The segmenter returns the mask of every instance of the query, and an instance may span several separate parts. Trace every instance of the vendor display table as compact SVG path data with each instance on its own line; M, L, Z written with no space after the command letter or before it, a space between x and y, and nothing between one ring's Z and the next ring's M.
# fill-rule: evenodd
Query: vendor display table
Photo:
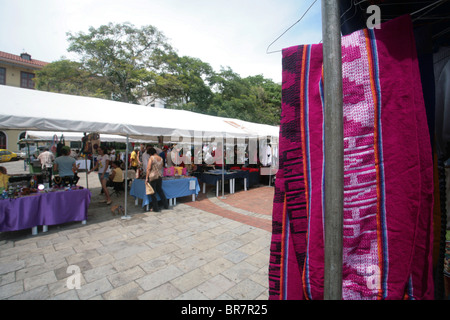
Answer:
M260 182L260 172L258 171L246 171L249 173L249 177L248 184L249 186L258 185Z
M195 196L199 193L200 189L197 178L193 177L164 177L162 182L162 186L164 193L166 197L169 201L171 205L176 205L176 198L192 195L192 201L195 201ZM145 184L143 179L134 179L130 189L130 195L136 198L135 204L138 205L138 199L143 199L142 207L147 206L147 209L151 201L151 196L146 194L145 188ZM157 194L157 200L159 197Z
M203 193L205 193L206 184L216 185L216 195L218 198L219 194L220 183L222 180L222 170L218 169L219 170L213 170L201 173L200 179L203 183ZM224 171L223 175L225 181L229 180L230 193L234 193L234 186L236 177L237 179L241 175L233 171ZM245 177L244 180L244 185L245 191L247 185Z
M0 200L0 232L13 231L32 228L32 234L37 234L37 226L43 226L44 233L47 230L47 225L53 225L62 224L67 222L80 221L84 224L86 223L88 209L91 197L91 193L89 189L78 189L76 190L59 191L44 193L37 193L29 196L11 199Z
M260 172L260 174L266 176L270 176L269 181L269 186L271 185L271 181L275 178L278 171L278 168L270 167L261 167Z
M232 170L230 171L224 171L224 179L225 181L229 180L230 193L234 193L235 189L236 179L243 179L243 183L244 189L246 192L248 187L259 182L259 172L250 172L246 170ZM216 169L199 174L199 178L203 185L203 193L205 193L206 184L216 185L216 196L218 197L219 193L220 183L222 179L222 170Z

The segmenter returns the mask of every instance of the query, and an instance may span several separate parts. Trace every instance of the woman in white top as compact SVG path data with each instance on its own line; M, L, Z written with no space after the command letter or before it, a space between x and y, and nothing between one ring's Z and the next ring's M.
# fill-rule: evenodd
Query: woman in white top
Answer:
M109 176L110 157L109 156L106 151L106 147L99 147L98 150L99 155L97 157L97 163L92 169L88 171L88 174L97 169L98 169L98 176L102 186L102 188L106 198L105 200L100 202L106 202L108 205L112 203L106 184L108 180Z

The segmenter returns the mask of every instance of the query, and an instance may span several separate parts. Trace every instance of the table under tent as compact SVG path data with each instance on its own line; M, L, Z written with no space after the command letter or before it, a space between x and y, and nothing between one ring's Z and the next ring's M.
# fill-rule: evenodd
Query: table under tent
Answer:
M82 151L83 144L82 140L86 137L86 133L76 132L32 131L26 131L23 139L19 139L18 143L21 147L20 150L25 152L24 171L27 171L27 166L29 166L29 172L32 174L41 172L41 166L40 161L35 157L45 149L43 148L54 149L53 152L58 157L57 148L61 146L69 146L74 151L78 151L79 155L84 155ZM118 144L125 150L126 137L118 135L106 134L102 134L101 141L110 145L114 146ZM85 159L86 163L80 159L76 161L80 170L85 170L91 168L91 160ZM135 139L129 139L129 143L135 144L144 143L157 143L159 140Z
M131 151L128 147L131 141L161 141L161 137L175 143L186 146L201 144L205 141L220 143L223 147L230 140L232 144L243 143L249 143L257 146L260 140L265 143L269 141L276 146L279 128L274 126L255 124L240 120L212 116L181 110L154 108L95 98L76 96L24 89L6 86L0 86L0 93L5 99L0 115L2 129L15 129L31 131L41 131L56 132L68 135L70 131L81 134L95 132L102 137L106 135L118 135L125 139L127 156ZM127 184L125 184L125 211L122 218L128 219L127 204ZM125 171L129 170L128 157L125 157Z

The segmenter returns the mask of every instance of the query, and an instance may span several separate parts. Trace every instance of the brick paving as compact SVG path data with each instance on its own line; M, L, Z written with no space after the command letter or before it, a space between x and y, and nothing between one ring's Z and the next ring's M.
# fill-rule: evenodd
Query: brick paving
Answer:
M43 300L115 300L119 299L148 300L213 300L218 299L241 300L266 300L268 296L268 283L267 278L270 244L272 187L262 186L233 194L225 194L225 199L216 198L213 190L208 190L207 194L199 194L197 201L191 202L190 196L177 200L177 205L159 213L147 212L139 205L135 206L133 197L127 197L127 210L132 219L124 220L111 214L110 207L98 202L101 198L94 175L88 177L92 198L88 213L88 221L86 225L77 222L56 226L49 226L48 232L41 232L33 237L30 230L0 233L0 299ZM114 204L123 203L123 197L113 196ZM74 287L79 279L79 289Z
M226 195L224 200L221 196L217 197L212 196L212 192L208 193L211 195L208 199L209 201L186 202L187 205L230 219L258 228L271 232L271 209L273 198L273 188L263 186L258 188L250 189L247 191L240 191L234 194ZM201 194L199 199L202 200Z

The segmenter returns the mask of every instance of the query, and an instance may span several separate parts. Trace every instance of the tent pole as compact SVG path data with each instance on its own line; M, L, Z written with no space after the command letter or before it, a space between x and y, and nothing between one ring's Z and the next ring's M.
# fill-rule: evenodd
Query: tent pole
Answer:
M128 156L129 148L128 150L129 140L129 136L127 133L126 140L126 144L125 163L125 176L124 178L125 182L124 191L125 189L124 195L125 199L124 200L124 214L122 217L123 220L128 220L131 218L128 214L127 202L128 194Z
M88 176L87 171L88 173L89 169L87 165L87 156L85 155L85 165L86 175L85 173L86 179L86 185L87 189L89 189Z
M225 137L225 132L223 132L222 135L222 148L221 152L222 156L222 197L220 198L225 199L224 192L225 187L224 172L225 163L224 160L224 153L225 145L224 147ZM231 184L231 181L230 182Z
M325 159L325 262L324 287L324 300L342 300L343 225L343 105L342 82L342 64L340 18L338 0L322 0L322 23L325 105L324 119L325 123L325 135L324 139L325 147L324 155Z
M85 152L84 156L85 162L85 166L86 174L85 172L86 180L86 188L89 189L88 176L88 172L90 168L87 167L87 155ZM83 133L85 138L86 138L86 132Z

